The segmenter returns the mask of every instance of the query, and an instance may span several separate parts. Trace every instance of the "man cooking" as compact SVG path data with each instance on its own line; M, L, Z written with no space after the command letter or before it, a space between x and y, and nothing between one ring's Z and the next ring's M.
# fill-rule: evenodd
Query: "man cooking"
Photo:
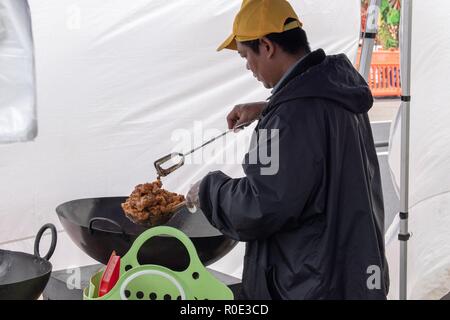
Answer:
M234 21L232 35L218 48L235 50L247 63L247 69L267 88L272 88L272 94L268 101L239 105L232 110L227 118L229 129L255 119L259 120L254 133L256 138L245 158L243 166L245 177L234 179L219 171L211 172L191 188L186 197L189 207L199 206L212 225L231 238L246 242L242 288L239 299L385 299L389 288L388 270L384 246L384 212L379 167L367 112L374 102L368 86L344 54L327 56L321 48L311 52L302 24L290 4L284 0L245 0ZM279 164L275 171L263 171L269 165L261 160L253 161L262 149L278 159Z

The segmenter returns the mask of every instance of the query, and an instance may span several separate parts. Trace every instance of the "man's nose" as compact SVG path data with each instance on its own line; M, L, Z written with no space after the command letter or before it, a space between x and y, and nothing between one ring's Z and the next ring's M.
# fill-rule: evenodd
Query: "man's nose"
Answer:
M247 70L251 70L250 69L248 62L247 61L246 66Z

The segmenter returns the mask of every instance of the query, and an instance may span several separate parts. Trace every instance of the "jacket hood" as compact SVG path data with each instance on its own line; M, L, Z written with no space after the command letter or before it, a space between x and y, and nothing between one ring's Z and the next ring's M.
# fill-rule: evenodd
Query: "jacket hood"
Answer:
M318 49L305 56L301 62L295 67L287 78L283 80L278 89L270 98L269 109L271 104L273 106L292 100L306 98L320 98L334 101L339 105L351 112L356 113L365 113L372 107L373 99L370 89L367 83L344 54L326 56L322 49Z

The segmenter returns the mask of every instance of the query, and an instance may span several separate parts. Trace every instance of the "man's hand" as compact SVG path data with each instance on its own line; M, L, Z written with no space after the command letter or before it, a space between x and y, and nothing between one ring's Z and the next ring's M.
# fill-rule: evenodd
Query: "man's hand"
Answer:
M202 180L200 180L190 186L190 189L187 194L185 198L186 198L186 205L189 211L193 213L197 211L200 207L199 197L199 193L200 185Z
M251 103L241 104L235 106L232 111L228 114L227 118L228 128L231 129L243 123L250 122L258 118L263 110L267 106L267 102L255 102Z

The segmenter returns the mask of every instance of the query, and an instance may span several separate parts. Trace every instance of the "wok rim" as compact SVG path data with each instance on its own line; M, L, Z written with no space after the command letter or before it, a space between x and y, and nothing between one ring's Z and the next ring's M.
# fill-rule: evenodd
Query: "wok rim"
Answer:
M83 201L89 201L111 199L116 199L123 198L124 200L128 198L128 196L113 196L91 197L80 198L66 201L58 205L55 209L59 219L64 219L68 221L74 225L82 228L89 229L89 225L87 224L77 222L73 218L74 214L66 214L62 208L63 206L67 206L68 204ZM113 230L105 230L105 228L99 227L96 226L94 230L97 232L103 232L117 236L121 235L135 237L139 236L143 232L149 229L149 227L134 224L135 228L139 230L136 232L128 232L131 230L126 230L126 228L117 231ZM222 233L213 226L211 227L217 230L217 234L213 235L205 236L193 236L189 235L189 238L193 239L197 238L214 237L224 237L229 238ZM124 217L128 220L124 212ZM131 219L129 223L133 223ZM162 234L161 237L165 237ZM182 210L183 208L178 209ZM231 240L238 241L233 239Z

